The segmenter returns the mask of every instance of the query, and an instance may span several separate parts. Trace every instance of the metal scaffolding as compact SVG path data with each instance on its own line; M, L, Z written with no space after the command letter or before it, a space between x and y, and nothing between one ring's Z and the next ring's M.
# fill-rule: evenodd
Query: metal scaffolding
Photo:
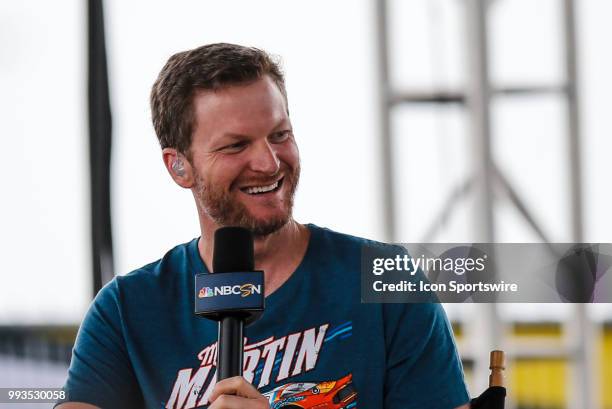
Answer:
M576 14L574 0L558 0L563 10L563 41L565 53L565 82L559 85L547 84L536 86L498 87L491 84L489 72L489 37L487 28L490 0L463 0L466 25L465 41L470 77L462 91L438 89L405 92L393 89L390 79L389 55L390 33L388 19L389 0L376 0L377 49L379 62L378 76L380 93L380 142L379 146L384 206L384 232L387 240L394 241L398 238L396 227L396 179L394 173L394 137L391 124L392 112L398 106L405 104L459 104L463 106L469 119L469 142L472 170L468 179L459 183L428 230L425 241L432 241L442 226L441 220L446 220L454 209L458 199L470 196L472 228L470 241L495 242L495 192L501 190L542 242L551 243L550 239L493 159L491 148L491 99L502 97L555 94L565 99L567 110L566 121L568 148L570 221L573 242L583 242L583 217L578 80L576 50ZM593 329L584 304L576 304L573 318L565 323L565 334L574 334L573 339L582 339L558 351L560 356L571 359L573 368L568 387L570 391L570 409L598 408L593 372ZM496 304L479 304L478 322L468 323L468 337L477 338L480 352L472 357L475 363L475 387L485 389L488 361L487 351L499 347L509 350L510 359L525 356L533 356L534 352L513 347L504 336L505 328L498 316ZM484 334L481 328L487 328Z

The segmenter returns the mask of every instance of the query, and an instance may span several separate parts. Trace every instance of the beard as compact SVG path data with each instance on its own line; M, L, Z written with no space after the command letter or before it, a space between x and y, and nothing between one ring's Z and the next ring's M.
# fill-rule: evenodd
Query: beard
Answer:
M218 226L234 226L246 228L252 232L255 237L264 237L279 230L291 219L295 192L299 183L300 168L298 163L297 168L285 170L281 188L285 191L282 202L283 211L273 217L264 220L256 218L238 198L232 197L232 193L221 186L215 186L211 183L204 180L196 170L194 194L198 203L198 208L214 221Z

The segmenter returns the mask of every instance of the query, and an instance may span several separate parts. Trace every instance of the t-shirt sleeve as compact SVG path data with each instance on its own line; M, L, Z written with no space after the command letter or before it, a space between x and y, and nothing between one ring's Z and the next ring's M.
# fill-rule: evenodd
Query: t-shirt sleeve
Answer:
M89 403L104 409L109 408L137 408L143 406L141 395L127 352L123 331L117 279L114 279L99 292L89 309L80 327L75 343L66 383L64 387L68 401Z
M413 304L385 304L385 334L387 351L384 408L389 409L452 409L469 402L469 396L466 389L461 361L458 355L451 328L442 306L438 303Z

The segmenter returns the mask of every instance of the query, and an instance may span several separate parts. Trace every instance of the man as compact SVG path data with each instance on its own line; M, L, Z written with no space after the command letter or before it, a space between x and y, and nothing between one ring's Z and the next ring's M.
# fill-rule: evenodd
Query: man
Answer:
M154 85L151 96L153 123L162 148L163 161L171 177L181 187L192 190L199 216L201 238L174 248L160 260L114 280L97 295L78 333L66 387L69 403L60 404L60 409L100 407L105 408L188 408L209 404L211 409L258 408L404 408L451 409L468 403L461 366L446 317L439 304L361 304L359 279L361 247L384 245L294 221L291 212L300 172L299 155L290 120L284 78L277 64L263 51L230 44L212 44L171 56ZM244 376L216 382L215 371L217 324L193 316L194 274L209 272L212 264L213 234L218 227L230 225L249 228L255 236L255 267L265 272L266 310L261 319L245 329Z

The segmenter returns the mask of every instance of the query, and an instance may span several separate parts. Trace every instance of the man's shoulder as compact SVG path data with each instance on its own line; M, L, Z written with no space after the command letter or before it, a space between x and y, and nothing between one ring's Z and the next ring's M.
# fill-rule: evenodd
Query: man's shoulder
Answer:
M397 245L362 237L340 232L324 227L320 227L313 224L308 224L308 226L313 233L318 237L319 241L329 248L338 250L359 251L366 249L370 250L393 251L401 251L401 247Z
M389 245L388 244L366 238L345 233L333 230L327 227L323 227L310 223L307 225L311 232L318 236L321 240L331 242L338 243L338 245L372 245L372 246Z
M186 289L189 288L189 280L192 275L199 272L192 267L194 255L192 246L197 247L197 238L189 242L177 245L159 259L134 270L124 275L117 275L100 290L96 296L95 301L96 305L106 310L120 308L138 308L144 304L150 304L154 299L158 303L184 297Z
M171 280L176 280L189 275L201 272L200 266L194 266L195 262L193 253L194 247L197 248L197 238L188 242L177 245L165 253L161 258L135 269L124 275L116 276L115 280L120 286L143 285L150 283L158 285Z

